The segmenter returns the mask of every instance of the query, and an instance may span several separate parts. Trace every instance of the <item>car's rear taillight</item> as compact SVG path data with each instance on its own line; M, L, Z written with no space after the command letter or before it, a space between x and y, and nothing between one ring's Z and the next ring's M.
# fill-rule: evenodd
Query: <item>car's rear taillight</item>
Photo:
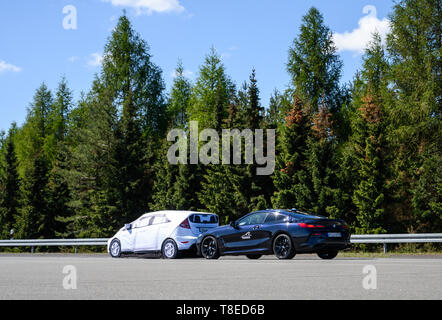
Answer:
M190 227L190 225L187 217L179 226L182 228L188 229L192 229Z
M349 228L347 224L344 224L343 227L345 229L349 229Z
M305 223L298 223L299 226L303 228L324 228L324 226L322 225L307 224Z

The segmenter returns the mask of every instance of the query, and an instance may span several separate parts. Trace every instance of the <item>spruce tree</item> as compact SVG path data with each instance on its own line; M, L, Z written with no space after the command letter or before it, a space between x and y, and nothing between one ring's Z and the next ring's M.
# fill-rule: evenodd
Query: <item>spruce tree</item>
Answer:
M48 202L47 204L48 192L47 186L48 180L48 171L49 164L44 154L41 151L34 159L32 167L28 169L26 176L26 180L23 180L21 191L22 195L19 213L16 220L17 230L17 238L24 239L38 239L44 237L45 218L47 217L48 213Z
M20 180L18 174L18 164L15 149L14 137L17 131L16 123L13 123L4 142L4 165L0 179L0 239L7 239L10 235L10 230L14 228L15 220L18 212L20 197Z
M70 140L74 142L68 154L68 170L65 174L72 198L68 205L75 214L70 217L59 217L58 220L66 225L66 236L73 237L101 237L109 236L109 229L115 228L123 222L122 214L118 214L119 197L117 180L119 168L116 156L118 141L115 132L118 121L118 114L117 109L108 99L108 95L100 80L96 79L90 92L77 108L83 109L74 130L71 130Z
M309 115L307 113L308 107L306 107L300 97L295 96L293 100L292 108L286 115L285 120L285 124L278 129L278 135L280 138L278 141L278 148L279 152L276 158L276 166L274 175L272 176L275 189L272 199L272 205L276 208L296 208L306 210L310 208L310 204L312 200L310 192L311 188L311 180L308 176L305 168L307 144L307 140L311 130L311 124Z
M331 215L336 215L338 210L335 201L339 192L336 174L337 168L336 150L337 146L336 138L332 129L333 125L332 115L324 100L317 113L314 114L312 120L312 134L308 137L306 154L307 162L307 168L308 175L311 179L311 187L310 192L311 202L309 210L317 214L327 216Z
M247 204L247 211L251 211L268 208L270 203L270 198L272 194L272 181L270 176L259 176L256 172L258 165L255 163L251 164L245 164L238 167L240 168L231 168L235 171L232 172L234 179L234 184L237 188L238 198L244 197ZM247 99L243 113L245 117L244 121L245 125L244 129L250 129L253 133L257 129L265 129L264 120L264 108L261 106L257 82L255 69L252 70L247 88ZM267 144L265 140L263 144ZM244 160L244 155L242 157Z
M25 180L26 172L30 170L34 167L34 161L37 154L44 150L45 152L45 156L49 156L45 149L45 141L46 137L49 132L50 116L51 110L53 106L53 95L44 82L42 84L36 91L34 95L33 100L28 110L25 122L17 133L16 142L16 151L19 164L19 175L21 179Z
M387 192L388 188L388 161L386 133L387 123L386 104L388 104L388 67L379 35L375 34L373 39L366 50L363 60L363 66L358 83L355 86L354 102L356 110L352 125L353 132L352 143L357 170L357 185L353 195L353 200L358 210L356 231L362 233L383 233L389 228L387 224L386 213L388 198Z
M115 129L115 134L118 142L115 155L118 163L118 206L121 216L119 220L133 220L148 209L148 204L151 200L151 186L154 178L150 171L154 158L154 152L161 136L165 131L165 123L166 107L163 94L164 84L159 68L152 63L148 45L133 29L131 24L126 16L121 16L105 47L101 76L102 84L110 103L115 104L121 114L120 118Z
M175 78L172 87L167 109L168 113L168 118L171 119L173 128L182 128L186 127L187 122L188 118L187 113L187 108L189 103L192 86L189 80L185 77L184 73L184 69L182 61L180 60L176 68L175 73Z
M297 94L301 96L310 107L312 112L316 112L323 103L327 105L332 113L339 110L341 102L341 94L339 85L339 81L341 76L342 63L336 51L332 38L332 34L329 28L324 24L324 20L322 15L316 8L312 7L302 19L299 36L293 41L293 45L289 50L289 60L287 64L287 68L292 80L292 85Z
M17 133L16 139L17 143L17 155L19 166L19 174L22 180L21 189L20 207L16 218L17 224L17 236L24 239L39 238L44 237L45 224L45 220L48 215L48 204L47 206L48 194L47 185L50 166L49 153L45 143L47 137L50 133L49 118L53 105L53 99L52 94L45 84L42 84L36 91L24 125L20 129Z
M221 137L221 129L227 125L225 121L228 117L228 113L229 107L233 101L235 87L229 76L225 73L225 68L214 48L212 47L210 53L206 57L205 62L200 68L198 77L192 90L188 111L189 120L194 121L198 121L199 131L208 128L215 129ZM234 214L234 203L232 199L232 189L225 171L225 166L214 164L203 166L196 166L198 176L203 176L197 186L197 195L202 207L201 209L205 209L221 215L230 215ZM221 161L221 151L219 155Z
M155 177L151 208L153 210L175 209L188 210L195 210L201 206L195 204L191 199L195 193L193 193L191 184L196 182L192 180L191 172L196 165L184 164L170 164L167 158L168 149L172 143L163 139L158 158L154 165ZM184 129L188 128L187 122L188 118L187 111L192 86L190 82L184 75L184 67L180 60L175 71L176 76L171 91L170 98L168 102L169 129ZM186 154L187 159L189 155L187 149Z
M109 236L117 226L134 219L149 209L149 204L152 200L152 188L154 177L153 165L161 138L166 131L166 108L161 70L152 62L147 43L134 31L130 22L126 16L121 16L104 49L101 74L95 78L93 87L83 103L86 107L80 114L79 131L74 134L76 142L71 154L70 172L68 182L74 198L69 205L75 212L75 216L66 222L76 235Z
M198 77L192 89L188 110L188 116L190 121L199 121L199 129L210 128L216 129L222 126L221 120L228 118L228 108L234 94L235 87L230 77L226 74L224 66L214 47L212 47L210 53L205 57L205 62L200 68Z
M68 132L68 122L73 104L73 93L69 88L65 77L63 77L60 82L57 90L55 94L55 99L49 114L48 132L45 138L45 147L50 165L48 176L48 196L47 200L48 209L47 214L43 218L42 233L45 238L54 238L55 236L64 234L64 224L60 222L59 217L68 217L73 214L67 204L70 202L70 193L64 173L67 168L67 156L68 148L66 140Z
M395 178L393 182L394 188L395 208L394 215L400 219L404 229L410 232L415 232L424 230L433 231L438 230L433 221L440 221L440 200L442 196L439 182L441 178L439 167L441 155L442 128L441 123L442 104L441 57L441 25L442 13L440 0L401 0L396 3L390 16L391 33L387 38L387 48L391 62L392 76L393 81L391 85L396 95L394 104L389 109L391 114L392 124L389 131L388 138L397 152L393 164ZM424 188L429 191L423 193ZM427 178L433 176L431 180Z
M279 161L279 171L275 177L275 190L274 203L285 206L292 205L300 209L313 211L318 214L328 215L337 211L332 199L336 193L337 182L333 174L335 163L336 136L341 127L338 116L343 100L343 95L339 84L339 80L341 75L342 63L337 54L332 38L331 30L324 24L323 16L313 6L303 18L299 35L294 41L289 51L289 58L287 69L291 77L292 86L291 90L295 98L295 106L288 114L281 143Z

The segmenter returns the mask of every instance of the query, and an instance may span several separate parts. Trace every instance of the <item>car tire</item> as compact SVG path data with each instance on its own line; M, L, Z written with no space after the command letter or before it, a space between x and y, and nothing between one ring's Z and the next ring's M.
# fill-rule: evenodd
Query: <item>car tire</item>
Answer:
M273 252L278 259L292 259L296 254L295 249L290 237L286 234L280 234L274 239L272 249L273 247Z
M246 257L253 260L258 259L262 257L262 255L258 254L250 254L246 255Z
M206 259L218 259L219 257L220 256L216 239L212 236L207 236L202 240L201 245L201 252L202 256Z
M338 253L338 250L333 248L329 248L327 249L322 250L318 252L317 251L317 255L322 259L324 259L328 260L332 259L336 257Z
M163 244L161 249L162 257L166 259L173 259L177 258L178 254L178 249L177 245L175 241L171 239L167 239Z
M109 248L109 252L111 256L111 257L115 258L119 258L121 255L121 244L119 240L117 239L115 239L111 241Z

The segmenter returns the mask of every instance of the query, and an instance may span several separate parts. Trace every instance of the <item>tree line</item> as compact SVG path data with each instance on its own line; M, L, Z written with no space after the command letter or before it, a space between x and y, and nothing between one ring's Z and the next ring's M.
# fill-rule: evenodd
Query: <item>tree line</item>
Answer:
M126 14L120 17L105 46L101 71L96 75L90 90L75 101L66 79L62 78L57 88L51 90L44 83L36 90L25 121L20 127L13 123L8 131L0 134L0 238L7 239L12 228L16 238L109 237L119 227L148 211L168 209L201 210L218 213L223 224L253 210L269 208L293 208L347 221L355 233L441 232L442 223L442 136L441 30L442 12L439 0L402 0L396 3L390 16L391 30L384 45L376 32L362 57L362 65L350 83L341 84L342 62L333 41L332 33L317 8L311 8L303 18L299 33L288 50L287 70L291 80L286 90L274 91L266 107L259 98L259 71L251 70L249 79L238 86L228 75L220 57L213 47L207 54L194 81L185 78L183 63L179 60L171 89L167 93L161 69L153 62L148 45L133 28ZM187 129L190 121L199 121L199 129L276 129L276 169L271 176L256 176L256 164L227 165L169 164L166 153L172 143L165 138L171 128Z

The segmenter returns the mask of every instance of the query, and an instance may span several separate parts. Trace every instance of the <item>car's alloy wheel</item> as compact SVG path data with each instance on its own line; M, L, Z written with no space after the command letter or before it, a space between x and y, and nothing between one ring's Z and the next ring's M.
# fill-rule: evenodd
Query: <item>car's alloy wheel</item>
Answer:
M111 242L110 247L110 255L114 258L120 257L121 253L121 245L119 240L115 239Z
M262 255L258 254L250 254L246 255L247 258L252 259L258 259L262 257Z
M317 253L318 256L322 259L332 259L336 257L338 253L338 250L333 248L328 248L330 249L325 249L318 252Z
M204 238L201 244L201 252L203 257L207 259L217 259L219 258L219 254L216 240L213 236L209 236L205 238Z
M178 249L176 244L174 240L170 239L167 239L163 244L162 249L162 256L167 259L174 259L177 257L178 253Z
M279 234L275 239L273 245L273 251L275 255L278 259L291 259L295 256L295 252L294 247L289 236L285 234Z

